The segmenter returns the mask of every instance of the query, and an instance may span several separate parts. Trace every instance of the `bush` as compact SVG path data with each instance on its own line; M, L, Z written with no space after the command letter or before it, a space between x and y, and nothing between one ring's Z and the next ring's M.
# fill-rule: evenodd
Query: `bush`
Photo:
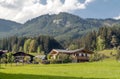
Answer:
M96 53L95 53L90 57L90 61L99 61L104 59L105 57L106 59L106 56L102 54Z
M5 55L4 53L0 58L0 63L7 63L8 62L7 57L6 53Z
M31 58L29 56L25 56L24 59L25 64L26 63L30 63Z
M51 59L50 62L50 64L59 64L63 62L60 60L55 59Z
M48 54L47 57L48 60L52 59L51 58L50 54Z
M57 55L56 59L50 59L50 63L52 64L56 64L57 62L57 64L62 63L67 63L72 62L71 56L66 54L61 54Z
M38 58L34 57L33 60L34 65L35 64L38 64L42 61Z
M15 58L14 57L12 54L13 53L8 53L10 54L7 54L8 63L13 63Z
M45 64L50 64L50 61L46 60L42 60L42 62L40 63Z
M120 49L117 50L116 60L120 61Z

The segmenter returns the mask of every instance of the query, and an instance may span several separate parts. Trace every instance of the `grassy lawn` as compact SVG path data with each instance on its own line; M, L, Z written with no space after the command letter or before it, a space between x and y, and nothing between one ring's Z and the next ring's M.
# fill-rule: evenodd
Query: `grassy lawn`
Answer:
M4 66L3 64L0 70L0 79L120 79L120 63L116 61L112 60L113 61L109 60L105 60L107 61L95 62L86 63L70 64L59 64L43 65L18 65L20 66L13 65L12 67L9 65L8 64L5 68L5 64Z

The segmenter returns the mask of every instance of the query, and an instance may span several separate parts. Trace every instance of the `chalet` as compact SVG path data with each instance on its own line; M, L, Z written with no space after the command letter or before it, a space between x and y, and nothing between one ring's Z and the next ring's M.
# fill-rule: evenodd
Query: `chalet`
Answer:
M6 50L0 50L0 52L5 52L6 53L10 51Z
M44 55L37 55L34 57L42 60L44 60L46 56Z
M14 58L15 58L15 62L26 62L24 61L25 57L29 57L31 59L29 60L31 62L33 61L34 56L23 52L17 52L17 53L13 54ZM28 60L27 61L28 61Z
M7 55L6 54L7 52L0 51L0 66L2 62L1 60L2 58L6 58L7 60ZM7 64L7 61L4 62Z
M6 54L8 52L0 51L0 57Z
M92 53L93 55L93 52L84 48L80 48L82 49L70 50L64 50L58 49L54 49L49 53L50 57L50 59L56 59L57 55L61 54L65 54L73 56L72 57L72 62L80 62L89 61L89 58Z
M2 51L0 51L0 56L1 56L6 53Z

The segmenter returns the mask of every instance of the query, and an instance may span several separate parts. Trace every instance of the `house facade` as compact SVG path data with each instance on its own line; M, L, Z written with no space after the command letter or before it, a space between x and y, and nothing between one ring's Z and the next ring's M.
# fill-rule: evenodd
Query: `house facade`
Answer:
M94 52L91 51L84 48L80 48L82 49L70 50L66 50L58 49L54 49L49 53L50 57L50 59L56 59L59 54L66 54L72 57L72 62L83 62L91 60L90 59L90 55L94 53Z
M29 57L31 59L28 61L32 62L33 61L33 57L35 56L22 52L18 52L14 54L13 53L15 63L16 62L20 62L24 63L25 61L24 62L25 57Z

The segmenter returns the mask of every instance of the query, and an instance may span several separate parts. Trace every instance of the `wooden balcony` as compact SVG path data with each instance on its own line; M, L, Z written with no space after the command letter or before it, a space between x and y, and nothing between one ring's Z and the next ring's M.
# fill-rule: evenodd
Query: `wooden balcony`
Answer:
M89 61L89 57L86 57L78 56L76 57L78 61L78 62L83 61Z

